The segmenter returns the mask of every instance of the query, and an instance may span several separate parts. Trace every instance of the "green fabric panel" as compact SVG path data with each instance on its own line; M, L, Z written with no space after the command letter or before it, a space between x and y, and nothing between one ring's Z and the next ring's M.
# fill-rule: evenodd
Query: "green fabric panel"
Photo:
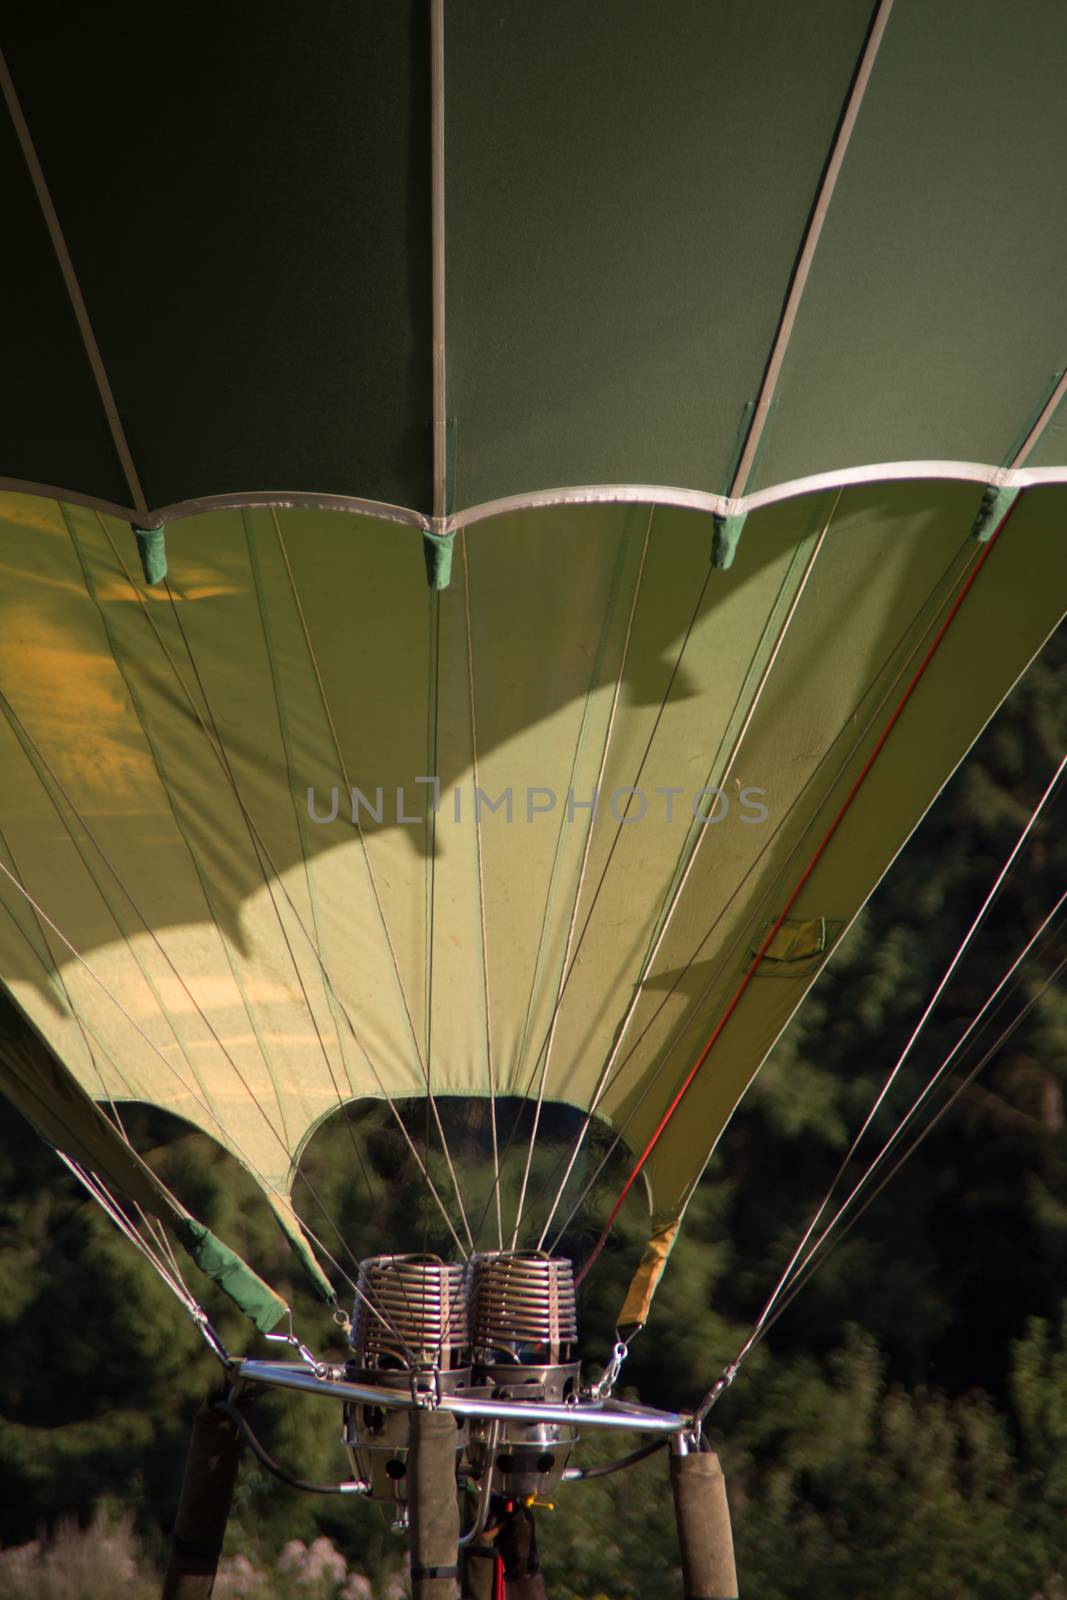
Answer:
M200 1269L216 1282L262 1333L270 1332L287 1312L287 1305L231 1248L227 1246L205 1225L190 1218L176 1225L181 1240Z
M135 525L133 530L136 537L140 559L145 580L150 585L154 585L166 578L167 568L164 528L142 528Z
M440 590L447 588L451 581L454 535L442 535L427 531L423 533L424 551L428 582L431 589Z
M9 699L120 877L117 881L92 855L55 848L57 816L25 754L4 722L5 825L15 822L20 864L47 904L60 908L65 936L92 958L107 992L80 968L68 978L76 1002L123 1072L110 1084L115 1095L164 1104L222 1142L279 1195L289 1190L293 1154L305 1132L344 1097L378 1092L378 1073L416 1095L422 1082L382 921L383 913L399 956L404 991L416 1015L423 974L421 920L424 863L407 826L368 831L376 878L372 886L344 809L333 827L315 827L307 818L306 789L344 783L271 516L224 515L183 523L179 569L171 550L172 606L144 597L122 568L129 533L81 512L68 527L51 507L34 528L34 546L49 573L47 629L15 680L10 652L0 647ZM409 811L423 792L411 782L426 766L427 595L418 540L388 525L296 512L286 523L289 553L337 732L348 747L349 777L371 791L380 782L395 813L395 787L405 782ZM341 997L360 1024L355 1035L337 1013L306 933L317 915L330 972L342 972L350 960L380 998L370 1009L350 984ZM172 663L187 663L186 640L225 743L230 768L220 765L186 666L180 683ZM41 995L41 1022L66 1059L81 1060L77 1029ZM7 981L39 990L40 966L13 944L5 952ZM269 883L249 829L249 817L285 878L292 906ZM355 630L336 629L340 584L350 579L360 597ZM25 523L0 521L0 541L9 555L25 540ZM164 1052L162 1058L127 1021L108 994L116 995ZM270 643L250 560L250 539L270 609ZM341 842L358 848L338 880L334 849ZM81 678L74 703L57 692L66 671ZM93 762L82 760L80 728L92 728ZM230 772L249 811L235 799Z
M773 0L675 0L666 18L641 0L614 0L606 11L561 0L466 0L446 7L448 411L459 420L459 471L463 505L536 488L603 482L670 484L721 493L742 408L756 396L805 225L869 21L871 0L824 0L788 7Z
M263 489L343 493L431 510L431 357L429 17L424 0L322 0L311 10L269 0L255 9L217 7L160 38L157 17L130 1L64 14L17 0L5 8L5 54L29 122L150 504L156 507L194 496ZM39 285L12 252L4 301L19 310L5 330L4 472L79 491L108 489L122 505L130 499L115 469L99 402L79 399L92 381L76 367L65 291L47 262ZM129 91L151 61L153 115L130 138ZM69 107L94 106L71 138ZM10 237L37 239L39 224L25 232L5 216ZM32 415L18 421L24 394L35 398Z
M724 516L716 514L714 518L714 527L712 551L712 564L716 569L727 570L732 566L746 519L745 515L733 516Z
M993 535L1018 498L1019 491L1012 487L989 487L984 493L972 529L972 536L980 543L986 543Z
M0 193L3 197L3 232L19 246L5 253L0 301L0 339L5 355L5 381L0 392L0 476L62 486L127 505L129 495L59 267L6 106L0 122Z
M150 504L252 489L341 493L430 510L432 390L429 20L424 0L324 0L311 14L268 0L252 28L235 7L213 16L210 52L194 26L157 51L153 17L128 1L61 20L25 0L12 0L5 49L72 257L119 414ZM446 8L448 507L565 484L646 482L723 492L736 456L737 419L753 409L872 13L871 0L826 0L786 8L772 0L676 0L668 27L640 0L618 0L603 14L556 0L468 0ZM1018 16L1000 0L896 0L799 308L750 489L834 468L916 457L1003 463L1062 360L1060 294L1067 216L1049 203L1067 155L1067 43L1059 0L1033 0ZM65 289L11 127L0 128L5 230L21 244L4 264L6 386L0 401L0 474L126 503L130 499ZM151 58L156 115L135 141L128 138L127 87ZM1064 463L1062 417L1030 457L1034 467ZM56 109L89 97L95 114L73 141Z
M1033 468L1062 467L1067 461L1067 396L1057 407L1027 460L1027 466Z
M1062 262L1067 254L1067 207L1048 203L1060 191L1067 154L1067 32L1061 0L1036 0L1022 8L996 0L896 0L843 165L789 346L772 417L750 490L834 468L895 460L936 459L1000 464L1047 389L1049 373L1063 362Z
M1049 375L1043 392L1034 398L1030 414L1022 419L1016 435L1003 455L1000 462L1001 468L1011 468L1017 464L1017 460L1034 428L1038 424L1047 406L1051 403L1065 373L1063 368ZM1039 445L1045 433L1055 420L1055 410L1052 417L1046 419L1042 425L1042 432L1037 441ZM1061 449L1060 464L1067 462L1067 456ZM1029 454L1026 459L1026 465L1035 465Z

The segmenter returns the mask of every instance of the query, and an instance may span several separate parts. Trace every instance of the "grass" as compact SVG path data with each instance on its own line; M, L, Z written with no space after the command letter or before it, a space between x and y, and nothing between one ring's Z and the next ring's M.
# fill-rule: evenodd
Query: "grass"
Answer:
M136 1533L132 1514L104 1502L95 1509L90 1523L83 1527L74 1519L63 1519L49 1532L26 1544L0 1549L0 1600L158 1600L162 1576ZM223 1557L214 1591L217 1600L291 1600L295 1594L302 1600L403 1600L411 1593L404 1576L396 1576L376 1591L365 1575L351 1568L330 1540L321 1536L308 1545L297 1539L287 1543L273 1564L259 1566L243 1553Z

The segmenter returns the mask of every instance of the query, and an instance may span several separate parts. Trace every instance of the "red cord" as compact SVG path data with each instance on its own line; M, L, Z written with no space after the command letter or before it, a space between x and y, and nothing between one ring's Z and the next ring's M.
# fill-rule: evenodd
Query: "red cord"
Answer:
M494 1600L506 1600L505 1577L504 1561L500 1555L495 1553L494 1558Z
M819 844L781 912L762 941L750 965L703 1048L687 1074L629 1175L592 1252L575 1278L576 1285L581 1284L597 1259L626 1198L679 1105L737 1007L771 944L828 846L866 779L993 549L1018 502L1016 498L1001 520L961 587L953 604L824 837Z

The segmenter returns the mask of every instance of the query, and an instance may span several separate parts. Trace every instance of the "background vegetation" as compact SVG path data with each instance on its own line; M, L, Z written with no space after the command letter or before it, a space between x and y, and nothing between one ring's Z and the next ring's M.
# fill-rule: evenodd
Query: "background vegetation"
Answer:
M1067 1600L1067 1346L1062 1307L1067 1259L1067 1140L1064 1123L1067 999L1054 986L832 1254L757 1350L711 1421L728 1475L743 1591L762 1600L980 1596L993 1600ZM1067 640L1060 632L920 830L743 1105L697 1193L649 1325L635 1343L625 1377L650 1404L691 1404L740 1344L952 952L1067 744ZM0 1595L68 1600L153 1594L178 1491L191 1414L217 1371L195 1330L164 1288L13 1111L0 1107ZM402 1551L377 1508L296 1494L247 1462L242 1469L219 1594L355 1600L403 1594ZM633 1472L568 1488L542 1520L542 1546L553 1600L680 1594L664 1460L657 1456ZM948 992L874 1132L887 1132L1051 906L1067 875L1063 801L1051 808ZM251 1187L216 1148L157 1114L134 1113L137 1138L194 1210L294 1299L304 1337L336 1350L337 1330L303 1293L282 1240ZM381 1248L382 1227L428 1227L381 1125L359 1129L378 1190L369 1203L345 1127L327 1128L308 1156L314 1183L356 1250ZM317 1402L262 1395L255 1424L279 1459L315 1480L346 1475L333 1418ZM604 1354L633 1245L625 1233L601 1262L581 1310L590 1358ZM981 1050L1066 954L1062 930L1033 959ZM204 1292L226 1342L248 1349L246 1324Z

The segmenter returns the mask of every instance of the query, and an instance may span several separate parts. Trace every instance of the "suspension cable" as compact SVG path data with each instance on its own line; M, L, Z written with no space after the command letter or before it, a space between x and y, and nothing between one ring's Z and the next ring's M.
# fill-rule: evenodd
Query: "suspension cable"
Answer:
M59 1159L126 1238L152 1266L162 1280L190 1314L198 1309L197 1303L180 1276L172 1271L165 1257L148 1243L101 1178L61 1151L56 1150Z
M668 898L660 919L660 927L651 943L634 985L632 995L615 1035L590 1104L577 1136L537 1242L537 1249L542 1248L599 1104L611 1080L613 1068L644 990L643 986L664 942L707 833L703 828L698 834L689 858ZM715 787L724 790L735 767L744 741L753 721L831 527L841 496L840 489L804 565L802 573L730 750Z
M705 1044L680 1085L634 1165L591 1252L574 1281L579 1286L597 1260L628 1195L701 1068L741 1002L772 943L843 822L960 611L963 604L1000 539L1017 504L1017 499L1008 509L974 563L929 646L829 826L778 915L765 934L753 958Z
M762 1315L766 1317L789 1278L832 1200L834 1194L947 986L987 915L1004 882L1056 788L1067 765L1065 754L1009 854L944 972L932 995L849 1146L819 1206L806 1227ZM1013 964L962 1038L938 1071L946 1071L955 1054L1006 983L1061 904L1062 898ZM928 1088L938 1080L936 1073Z
M85 958L76 948L14 874L0 860L0 871L15 887L126 1019L144 1042L158 1057L200 1107L217 1125L225 1140L267 1191L281 1200L285 1198L277 1188L255 1165L232 1138L208 1103L200 1099L169 1060ZM308 1236L371 1312L397 1338L401 1337L389 1321L363 1292L358 1284L310 1227L303 1223ZM336 1228L327 1214L327 1220Z
M304 935L328 993L335 1003L355 1044L363 1056L425 1182L460 1253L466 1254L442 1199L390 1094L373 1059L357 1033L348 1010L339 996L315 940L304 924L273 858L241 795L218 730L169 585L170 608L213 727L209 727L185 679L106 525L101 518L102 525L116 559L137 599L150 629L230 787L254 848L258 864L280 925L281 919L264 867L264 860L270 868L300 931ZM326 1211L306 1176L300 1175L339 1238L341 1232ZM303 980L294 960L294 968L303 990Z
M535 1145L541 1117L564 991L571 969L571 957L595 830L595 809L585 834L555 1000L539 1056L542 1061L535 1112L532 1123L517 1206L511 1248L516 1249L524 1210ZM638 606L641 595L652 533L655 508L650 507L639 564L629 608L593 793L599 796L610 753ZM621 832L619 823L593 898L594 906ZM623 814L624 822L628 813L631 794ZM543 1236L535 1248L542 1249ZM583 927L579 948L585 932ZM638 777L644 765L643 757Z
M624 1056L618 1061L604 1091L605 1095L619 1078L751 877L755 874L775 842L783 824L779 823L732 890L711 924L705 931ZM585 1202L611 1157L622 1142L627 1129L658 1080L662 1077L671 1055L682 1040L685 1019L676 1028L673 1039L619 1125L607 1150L558 1229L551 1249L555 1251L578 1211ZM873 727L876 716L889 704L894 690L904 680L907 661L855 738L837 773L839 777ZM743 938L743 933L727 947L719 964L694 1002L695 1009L703 1004L736 954ZM799 801L829 758L830 752L842 736L842 730L805 781L795 803ZM944 588L959 560L955 557L920 610L929 609L938 590ZM839 943L845 938L859 914L858 910L839 935ZM800 845L794 845L783 864L783 872L796 856ZM767 903L769 891L765 891L757 906ZM947 600L934 607L935 613Z
M1067 956L1064 956L1033 995L980 1058L955 1085L952 1092L876 1186L868 1195L851 1220L839 1230L822 1251L823 1240L833 1231L829 1226L813 1246L790 1286L760 1334L761 1339L838 1243L850 1230L956 1101L965 1093L977 1076L1012 1037L1029 1013L1067 970Z
M500 1163L496 1113L497 1091L493 1047L486 906L485 872L480 808L478 804L479 782L479 760L473 636L470 597L470 579L466 534L460 531L459 538L463 578L465 631L467 648L468 694L470 718L472 775L475 792L474 812L482 972L486 1044L486 1061L489 1085L489 1116L493 1163L493 1193L495 1205L498 1248L503 1249L503 1224L500 1183Z
M1067 956L1064 956L1040 986L956 1086L952 1093L921 1130L843 1227L837 1228L838 1219L853 1202L859 1191L874 1177L876 1163L870 1168L846 1204L814 1243L795 1270L787 1288L782 1293L779 1286L738 1352L706 1395L693 1416L699 1424L734 1380L740 1367L797 1295L905 1163L915 1152L974 1079L1012 1036L1028 1015L1067 968Z
M809 1243L814 1226L825 1212L841 1175L839 1171L816 1215L779 1279L755 1324L756 1336L769 1319L776 1303L788 1288L792 1280L801 1274L874 1178L888 1157L918 1117L924 1106L947 1075L953 1062L974 1035L1020 966L1067 901L1066 890L1020 952L966 1029L941 1062L817 1238ZM1028 1009L1027 1005L1012 1026L1016 1027ZM1062 962L1053 975L1058 976ZM1046 983L1039 993L1045 993Z
M577 968L579 955L605 882L613 855L622 835L630 804L646 762L680 669L683 656L697 622L707 590L712 570L709 566L671 670L667 685L654 718L652 730L645 745L622 818L618 823L591 897L590 905L577 938L570 963L565 972L541 1043L501 1156L502 1165L517 1135L524 1104L528 1102L540 1062L549 1041L549 1031L560 1008L571 977ZM476 1229L476 1239L480 1236L491 1202L487 1200Z

